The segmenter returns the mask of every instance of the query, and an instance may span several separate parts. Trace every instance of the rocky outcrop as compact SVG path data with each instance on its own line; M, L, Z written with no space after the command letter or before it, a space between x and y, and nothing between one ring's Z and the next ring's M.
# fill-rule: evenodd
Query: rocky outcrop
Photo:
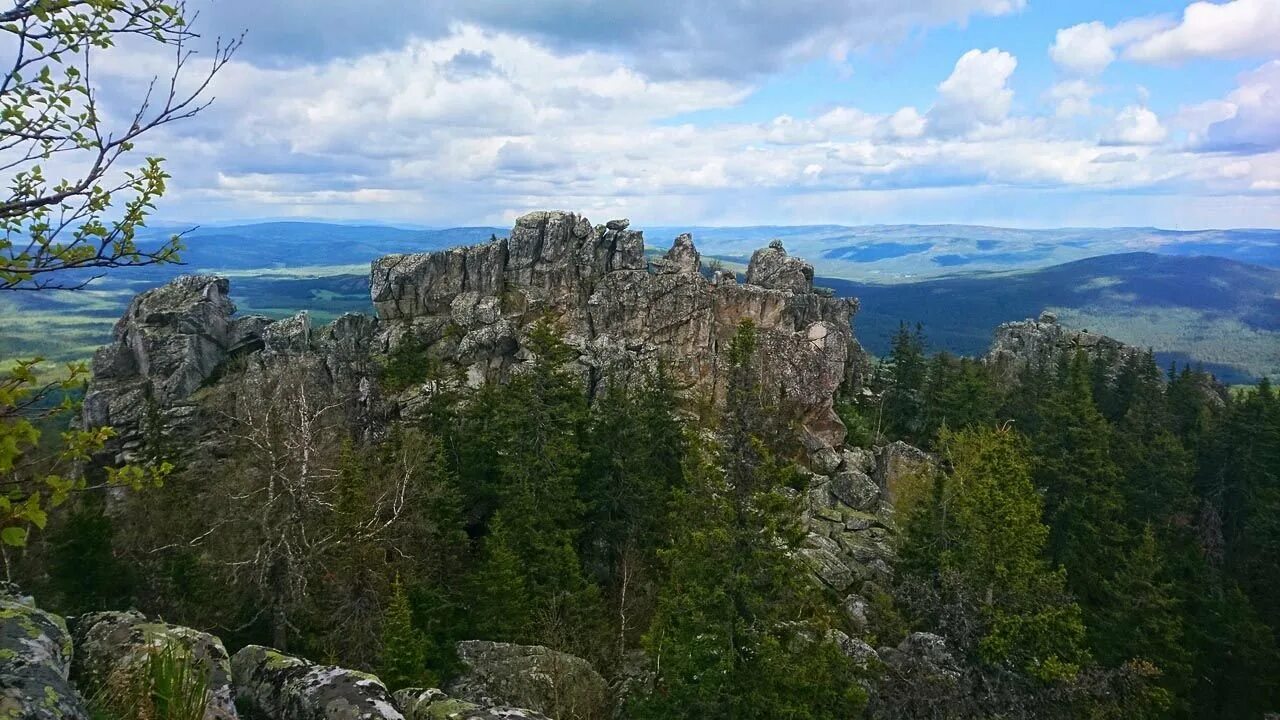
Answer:
M321 358L339 396L350 397L366 421L376 415L375 359L411 337L436 357L463 365L470 383L503 379L529 358L524 336L534 321L550 315L561 327L568 343L578 351L577 364L592 393L602 383L623 381L631 370L664 361L692 390L724 395L724 349L744 319L756 324L768 383L796 411L806 447L824 473L837 470L845 429L831 406L834 392L847 375L856 349L850 324L858 303L812 292L812 266L786 254L779 241L755 254L744 285L722 276L708 280L700 272L700 259L690 234L679 235L664 258L649 266L644 253L644 236L622 219L594 227L586 218L567 212L533 212L518 219L509 236L486 244L421 254L385 256L371 264L371 293L377 319L350 314L325 327L314 327L306 313L275 322L259 317L234 318L225 278L188 276L138 296L116 326L114 341L97 353L81 419L85 426L114 425L121 434L112 449L124 450L119 462L138 446L139 427L149 408L157 408L170 424L190 423L192 397L237 363L267 363L274 357L307 354ZM385 404L388 418L415 402L414 390Z
M547 716L530 710L503 706L485 707L463 700L450 697L438 689L426 689L412 688L398 691L394 694L395 701L408 720L551 720Z
M586 660L541 646L526 646L485 641L465 641L457 644L457 654L465 669L448 687L449 695L487 707L514 706L526 708L564 720L601 717L610 703L607 683Z
M999 326L984 361L996 368L1008 379L1015 377L1018 370L1029 364L1051 363L1063 352L1084 351L1091 359L1099 357L1110 358L1118 366L1127 357L1140 351L1107 336L1082 330L1073 330L1059 324L1055 313L1044 311L1038 318L1006 323Z
M932 486L932 479L938 468L936 460L928 454L902 441L896 441L878 449L876 454L875 475L876 484L883 494L885 502L896 509L905 501L915 500L921 491L928 492Z
M258 347L258 336L267 319L254 317L232 319L235 307L228 297L229 282L224 278L208 276L184 276L137 296L114 327L112 343L97 350L92 362L92 382L83 402L83 422L87 427L110 426L125 430L136 426L151 403L165 410L180 405L208 380L232 353Z
M86 720L90 717L81 695L72 686L69 679L73 648L70 634L63 619L36 607L33 599L8 588L0 588L0 718L19 720Z
M757 250L751 257L746 277L747 283L767 288L803 293L812 292L814 272L813 266L799 259L788 256L781 240L773 240L768 247Z
M180 658L206 673L209 696L204 715L204 720L234 720L238 717L232 695L230 658L220 639L194 629L149 620L138 612L96 612L73 618L71 624L75 650L72 677L77 687L89 697L107 689L114 681L143 672L149 657L166 649L178 651Z
M374 675L332 666L318 665L262 646L250 645L237 652L231 662L235 685L235 702L245 720L405 720L380 680Z

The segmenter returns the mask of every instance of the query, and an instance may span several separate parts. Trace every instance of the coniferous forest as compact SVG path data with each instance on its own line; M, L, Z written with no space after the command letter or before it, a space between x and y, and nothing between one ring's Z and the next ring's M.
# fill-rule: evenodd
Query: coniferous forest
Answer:
M724 407L684 399L661 367L639 381L586 393L580 379L562 370L568 353L551 322L533 331L536 362L509 382L468 389L456 373L407 342L378 371L387 388L428 383L439 389L416 419L379 438L362 438L322 412L334 399L297 393L302 379L277 372L265 393L232 368L205 399L228 419L209 455L180 455L158 434L142 450L150 461L180 463L165 482L114 506L92 492L72 499L20 556L10 553L11 573L53 608L68 614L130 607L220 633L229 646L254 642L378 673L392 687L439 686L459 670L453 643L471 637L550 646L589 659L614 685L632 683L623 712L636 718L1037 717L1253 718L1277 703L1277 553L1280 549L1280 400L1270 385L1228 394L1193 368L1158 368L1149 353L1110 358L1068 354L1009 373L988 363L926 352L926 337L903 326L866 388L842 396L840 408L854 444L906 440L936 455L941 468L897 496L899 562L893 582L868 608L868 635L876 646L894 646L915 630L937 634L956 656L955 671L942 675L854 664L824 637L850 628L793 550L803 539L798 502L807 482L785 445L787 414L756 382L754 328L742 326L729 353L734 367ZM566 716L600 717L604 707L563 707ZM647 656L659 669L636 675ZM311 469L296 466L305 445ZM290 412L315 422L288 423Z

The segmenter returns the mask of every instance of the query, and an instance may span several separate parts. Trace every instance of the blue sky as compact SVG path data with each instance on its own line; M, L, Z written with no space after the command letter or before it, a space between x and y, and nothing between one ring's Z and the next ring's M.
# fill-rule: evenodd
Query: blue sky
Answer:
M650 224L975 223L1025 227L1143 225L1179 228L1280 226L1280 0L1073 2L1038 0L653 0L437 0L433 2L298 0L194 0L205 40L248 29L246 46L214 82L215 105L200 118L168 128L140 151L164 154L175 180L159 214L172 220L217 221L254 217L357 218L421 224L503 224L531 208L563 208ZM123 109L167 61L151 47L130 45L98 71Z

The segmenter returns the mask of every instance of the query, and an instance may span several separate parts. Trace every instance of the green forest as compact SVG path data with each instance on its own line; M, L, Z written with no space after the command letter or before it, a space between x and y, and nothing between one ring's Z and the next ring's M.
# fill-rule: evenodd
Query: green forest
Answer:
M61 613L131 607L221 634L229 645L259 643L377 673L391 687L438 686L457 671L453 642L472 637L545 645L586 657L623 693L626 718L1255 717L1278 702L1276 554L1280 549L1280 400L1268 382L1232 396L1189 368L1160 370L1148 353L1121 358L1063 355L1050 365L1010 369L925 351L923 334L903 326L868 387L846 392L839 408L855 445L903 439L937 454L943 470L899 489L899 561L893 584L874 596L866 633L876 646L894 646L913 630L937 633L961 661L949 679L851 663L828 638L852 629L794 551L803 538L799 506L808 480L795 461L786 404L761 390L754 327L744 323L728 353L733 365L726 402L684 398L662 368L589 393L564 363L572 354L547 320L531 332L535 362L508 382L468 389L457 371L409 341L385 359L378 378L388 391L426 384L436 389L417 418L372 439L344 421L335 399L310 395L303 362L261 377L252 365L232 369L201 398L226 420L195 450L156 432L138 458L150 467L175 465L165 481L113 504L101 493L77 493L21 551L5 549L11 575ZM562 706L563 717L604 717L604 707Z

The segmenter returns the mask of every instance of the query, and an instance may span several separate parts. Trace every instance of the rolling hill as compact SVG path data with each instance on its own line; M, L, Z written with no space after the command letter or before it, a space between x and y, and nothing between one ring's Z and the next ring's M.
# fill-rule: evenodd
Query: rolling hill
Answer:
M1064 325L1105 333L1132 345L1156 349L1163 361L1200 362L1230 383L1266 376L1280 377L1280 270L1214 257L1124 253L1085 259L1032 271L976 274L911 283L873 284L826 278L817 280L843 296L859 296L863 305L856 321L858 338L875 354L887 353L889 338L901 321L922 323L934 348L960 354L978 354L986 350L995 327L1005 321L1034 316L1046 308L1056 311Z

